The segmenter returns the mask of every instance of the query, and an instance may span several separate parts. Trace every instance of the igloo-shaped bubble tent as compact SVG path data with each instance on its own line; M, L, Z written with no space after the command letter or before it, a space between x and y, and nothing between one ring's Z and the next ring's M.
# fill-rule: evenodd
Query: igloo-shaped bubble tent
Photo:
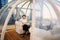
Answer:
M4 14L5 10L6 10L10 7L11 8L9 11L8 16L7 16L3 27L1 36L1 40L4 40L4 37L7 25L9 21L12 14L15 13L16 13L15 10L16 7L23 2L25 2L22 6L21 4L21 8L19 5L20 9L16 12L18 13L15 15L17 15L16 18L17 20L18 16L17 14L19 14L20 13L23 6L28 2L30 2L27 8L26 7L26 12L27 12L29 5L32 4L30 9L33 11L31 11L32 15L31 13L32 19L32 27L29 29L30 33L30 40L60 40L59 37L60 39L60 30L59 32L60 28L60 13L59 15L60 11L60 8L59 10L60 6L60 1L58 0L15 0L8 3L8 4L3 7L0 11L1 12L1 16ZM46 19L44 18L49 17ZM13 6L11 7L9 6ZM47 14L46 15L46 13L47 13ZM2 17L0 17L0 18L1 18Z

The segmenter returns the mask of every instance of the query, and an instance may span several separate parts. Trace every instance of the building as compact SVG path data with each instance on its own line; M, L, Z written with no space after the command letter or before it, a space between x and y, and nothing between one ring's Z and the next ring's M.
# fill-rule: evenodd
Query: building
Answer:
M3 25L7 16L7 15L9 11L10 10L6 10L2 16L2 18L0 20L0 25ZM0 0L0 9L4 6L10 1L7 0ZM12 16L9 22L9 24L14 24L14 20Z
M0 0L0 9L9 2L8 1L8 0Z

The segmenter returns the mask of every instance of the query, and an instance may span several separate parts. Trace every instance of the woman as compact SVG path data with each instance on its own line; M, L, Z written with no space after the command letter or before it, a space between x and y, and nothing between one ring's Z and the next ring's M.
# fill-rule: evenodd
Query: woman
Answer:
M23 35L27 34L29 30L30 25L29 24L27 18L26 20L26 15L22 15L22 17L19 21L21 22L23 31L24 31Z

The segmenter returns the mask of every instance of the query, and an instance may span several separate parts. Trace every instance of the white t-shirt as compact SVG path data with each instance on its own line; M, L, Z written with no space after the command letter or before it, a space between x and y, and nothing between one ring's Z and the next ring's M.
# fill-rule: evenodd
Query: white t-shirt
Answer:
M19 21L25 24L27 23L27 19L20 19Z

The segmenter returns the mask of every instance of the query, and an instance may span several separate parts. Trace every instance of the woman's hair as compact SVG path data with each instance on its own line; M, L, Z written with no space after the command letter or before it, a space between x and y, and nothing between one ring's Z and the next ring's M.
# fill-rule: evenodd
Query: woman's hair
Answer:
M26 15L22 15L22 17L25 16L26 18Z

